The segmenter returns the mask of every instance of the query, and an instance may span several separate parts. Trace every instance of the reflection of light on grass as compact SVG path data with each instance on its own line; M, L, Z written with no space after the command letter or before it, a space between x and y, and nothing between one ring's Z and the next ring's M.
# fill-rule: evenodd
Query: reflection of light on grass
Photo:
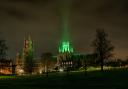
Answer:
M99 67L89 67L88 66L87 71L97 71L101 70L101 69L100 65ZM121 67L114 67L108 66L104 66L104 70L108 70L115 69L119 69Z
M89 67L88 66L87 71L93 71L100 70L100 67Z
M12 79L16 77L14 76L0 76L0 80L3 79Z
M86 71L90 72L88 71L100 71L101 69L101 67L99 66L95 67L93 66L89 66L85 69L87 70ZM102 67L105 69L103 70L108 70L121 69L121 67L115 67L107 66ZM84 66L83 68L82 66L78 71L73 71L76 72L84 72L85 70Z

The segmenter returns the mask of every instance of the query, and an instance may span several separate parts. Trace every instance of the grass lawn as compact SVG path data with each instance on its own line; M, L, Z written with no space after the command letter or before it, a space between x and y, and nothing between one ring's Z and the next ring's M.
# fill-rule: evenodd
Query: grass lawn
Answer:
M57 73L49 74L49 75L47 78L45 75L31 76L0 76L0 89L128 89L128 70L124 69L117 69L119 70L103 71L105 72L95 71L87 72L86 76L84 73L85 72L73 72L68 74L70 75L66 75L66 73Z

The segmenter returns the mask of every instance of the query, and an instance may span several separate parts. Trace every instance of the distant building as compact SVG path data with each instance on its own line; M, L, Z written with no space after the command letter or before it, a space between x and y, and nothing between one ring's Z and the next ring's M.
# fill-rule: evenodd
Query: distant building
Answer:
M30 55L32 59L34 56L34 51L33 42L30 36L28 38L24 40L23 52L22 53L18 53L16 57L16 61L17 69L16 68L17 74L21 74L25 72L24 70L25 66L25 63L27 59L25 58Z
M73 62L71 58L74 50L73 49L73 48L69 41L63 41L59 46L59 53L57 57L57 62L59 69L66 69L68 67L72 67L73 66Z
M61 43L59 47L59 54L57 56L57 64L58 68L60 71L69 69L74 70L79 68L84 65L85 55L83 54L77 54L75 53L73 48L70 42L69 41L65 41Z
M9 59L0 59L0 74L10 74L14 73L13 70L13 61Z
M59 49L59 53L73 53L73 51L74 51L72 46L71 45L69 41L64 41L60 44Z
M16 63L15 64L17 65L16 69L16 73L19 74L25 74L25 66L26 68L25 64L27 60L26 57L29 55L31 55L33 59L33 62L31 66L31 63L29 63L31 67L32 65L32 74L41 74L45 72L46 71L45 64L46 64L44 60L40 57L41 58L34 58L34 51L33 42L31 38L30 39L30 35L27 40L26 38L24 41L23 52L21 53L17 53L16 59ZM48 70L49 69L48 71L52 71L54 69L55 65L57 62L56 63L56 58L54 55L53 58L52 56L48 62L49 62L48 68L49 66ZM29 65L28 66L29 68Z

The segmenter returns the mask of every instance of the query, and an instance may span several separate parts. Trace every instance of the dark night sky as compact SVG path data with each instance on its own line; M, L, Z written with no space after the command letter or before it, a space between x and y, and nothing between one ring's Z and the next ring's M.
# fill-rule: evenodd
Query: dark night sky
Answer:
M61 39L62 34L61 23L62 22L61 15L63 12L61 8L62 4L59 2L63 0L0 0L0 38L2 39L6 39L10 48L9 51L9 56L14 57L15 57L17 52L22 50L23 44L23 40L30 34L32 39L34 40L35 51L37 56L39 56L43 52L47 52L57 53L58 43ZM125 58L127 56L128 50L128 0L70 0L71 2L69 7L68 8L70 14L69 21L69 26L70 37L73 43L74 49L78 52L84 53L88 53L92 51L91 47L90 46L92 41L95 37L95 30L100 27L105 29L105 30L109 35L110 40L111 39L112 43L115 47L115 52L114 50L115 56L122 58L121 57Z

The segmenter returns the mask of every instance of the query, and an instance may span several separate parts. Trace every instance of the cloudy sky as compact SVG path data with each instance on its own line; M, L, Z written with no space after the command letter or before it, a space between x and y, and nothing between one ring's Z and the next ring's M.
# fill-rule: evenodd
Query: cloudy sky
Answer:
M31 38L34 40L35 52L37 56L40 56L42 52L51 52L55 54L58 52L58 43L61 41L63 33L63 23L65 15L68 13L68 20L66 20L68 25L68 32L70 35L70 39L76 51L76 52L85 53L90 53L92 50L91 46L90 46L92 41L95 37L95 30L98 28L104 28L105 30L109 35L109 39L111 39L112 43L115 47L115 51L114 52L115 56L120 58L128 56L128 4L128 0L66 0L54 0L0 0L0 39L6 39L9 46L9 51L8 55L12 57L15 57L18 51L22 51L23 45L23 40L29 35L31 35ZM67 9L62 9L65 7Z

